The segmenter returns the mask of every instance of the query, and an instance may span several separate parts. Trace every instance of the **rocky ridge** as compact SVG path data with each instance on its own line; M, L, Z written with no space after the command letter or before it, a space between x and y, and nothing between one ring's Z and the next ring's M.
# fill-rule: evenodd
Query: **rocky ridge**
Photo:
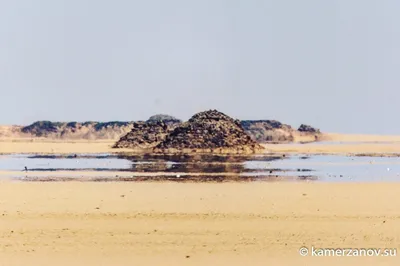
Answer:
M172 116L161 114L150 117L147 121L127 122L114 121L108 122L62 122L39 121L27 126L0 126L0 138L40 138L66 140L118 140L124 138L116 147L134 148L141 147L152 147L156 146L163 141L169 133L179 125L182 121ZM308 136L311 141L320 139L321 133L318 129L302 124L297 130L288 125L275 120L244 120L239 122L247 134L255 141L261 143L277 143L299 141L298 137ZM134 127L134 132L131 132Z
M20 136L25 137L38 137L54 139L117 139L131 130L133 122L122 122L118 121L106 122L60 122L42 121L38 121L30 125L20 128Z

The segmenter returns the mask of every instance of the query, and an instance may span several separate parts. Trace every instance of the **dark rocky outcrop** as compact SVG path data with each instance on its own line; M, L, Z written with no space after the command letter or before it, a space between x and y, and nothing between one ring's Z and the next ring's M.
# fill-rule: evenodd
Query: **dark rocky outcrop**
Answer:
M243 128L250 137L254 140L261 143L270 142L288 142L294 140L293 132L295 131L290 125L284 124L278 121L274 120L242 120L241 124Z
M248 129L255 125L262 125L265 129L269 130L276 129L287 129L291 130L292 128L290 125L284 124L276 120L243 120L242 119L241 124L246 131Z
M153 122L163 122L167 124L174 124L183 122L181 120L169 115L163 114L152 115L146 122L148 123Z
M27 136L36 137L42 137L58 139L116 139L130 130L133 122L122 122L118 121L104 122L85 122L81 123L75 122L60 122L42 121L38 121L28 126L23 127L19 130Z
M309 125L302 124L298 129L299 132L311 133L315 134L319 134L321 133L320 130L313 127Z
M28 133L38 137L47 136L52 133L57 133L58 129L64 124L59 122L43 121L38 121L28 126L22 128L21 131L24 133Z
M116 143L112 148L138 148L142 149L151 148L155 146L165 139L167 134L173 130L180 123L172 123L171 121L166 123L161 121L153 121L151 122L134 122L131 131L125 135L118 141Z
M224 114L216 110L210 110L196 114L188 121L181 124L166 136L165 140L158 144L155 149L156 152L163 152L167 150L178 150L203 151L226 150L238 152L256 151L262 147L248 136L242 127L239 120L235 120Z
M160 144L165 140L169 142L159 149L166 149L173 146L178 148L185 147L196 149L202 149L207 146L211 149L218 147L231 147L236 145L233 139L237 139L239 144L247 142L243 139L239 141L235 135L244 132L254 141L260 143L277 143L299 141L309 138L305 141L315 141L320 139L321 132L317 129L304 124L297 130L288 125L275 120L245 120L241 121L235 120L215 110L195 114L189 121L184 123L180 120L170 115L160 114L152 116L146 121L130 122L117 121L105 122L90 121L86 122L61 122L39 121L27 126L0 127L0 136L10 137L59 139L66 140L119 140L114 147L131 148L152 148ZM176 134L176 140L166 139L170 133ZM178 125L182 125L179 132L172 132ZM191 138L177 140L186 134ZM230 135L232 130L232 139L226 138L224 134ZM201 140L198 136L203 136Z

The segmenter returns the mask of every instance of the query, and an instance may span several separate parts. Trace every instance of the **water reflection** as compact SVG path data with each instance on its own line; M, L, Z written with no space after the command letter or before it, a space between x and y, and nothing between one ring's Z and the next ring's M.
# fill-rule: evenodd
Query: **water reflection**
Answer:
M221 180L242 181L265 180L275 181L282 180L310 180L342 182L353 181L400 181L400 157L358 157L326 155L289 156L273 155L256 156L198 155L194 156L188 155L155 155L147 154L130 156L124 155L102 154L93 155L89 154L77 155L53 155L49 156L37 155L0 155L0 171L11 171L12 176L20 177L39 178L51 177L64 178L78 177L84 179L89 175L100 180L107 178L114 180L170 180L174 181L191 180L216 181ZM28 171L23 171L26 166Z
M114 175L112 180L126 180L130 178L137 180L158 180L162 179L175 181L184 180L220 181L229 179L235 181L246 181L266 179L274 180L279 179L281 173L312 171L311 169L300 169L278 168L270 166L270 162L275 161L282 160L283 156L279 155L252 156L204 155L162 155L158 154L128 155L96 154L98 155L87 154L73 155L22 155L4 156L0 158L0 170L30 172L30 179L46 171L54 178L57 173L69 173L70 176L57 177L67 179L85 171L100 172L97 178L104 179L105 174L111 171L115 173L132 173L132 177ZM26 167L29 171L23 171Z

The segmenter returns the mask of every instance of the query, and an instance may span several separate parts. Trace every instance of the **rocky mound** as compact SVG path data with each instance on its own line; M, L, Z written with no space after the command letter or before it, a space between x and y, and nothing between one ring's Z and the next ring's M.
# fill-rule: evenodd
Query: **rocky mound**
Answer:
M315 134L319 134L321 133L320 130L309 125L302 124L298 129L299 132L311 133Z
M131 131L121 138L112 148L137 148L142 149L151 148L155 146L164 140L169 132L171 132L179 123L168 122L158 121L152 121L148 122L134 122Z
M167 150L171 150L210 151L221 150L241 152L255 151L261 148L243 129L239 120L235 120L224 114L216 110L210 110L196 114L187 122L181 124L166 136L165 140L157 145L155 151L158 152L163 152Z
M243 128L250 137L254 140L261 143L270 142L288 142L294 140L293 132L295 131L290 125L284 124L278 121L274 120L242 120L241 124Z
M183 122L181 120L169 115L163 114L152 115L146 122L148 123L153 122L163 122L167 124L174 124Z
M56 133L58 130L58 128L63 124L58 122L44 121L38 121L36 122L23 128L20 130L24 133L29 133L37 137L46 136L52 133Z

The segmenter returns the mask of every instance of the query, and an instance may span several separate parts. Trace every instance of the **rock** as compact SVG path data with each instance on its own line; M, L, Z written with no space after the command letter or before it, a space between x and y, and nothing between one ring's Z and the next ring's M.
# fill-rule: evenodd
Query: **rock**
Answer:
M289 125L287 125L275 120L244 120L240 122L242 126L246 132L254 140L261 143L270 142L289 142L294 140L293 133L295 130Z
M180 151L185 150L189 150L193 152L198 151L209 151L213 152L215 149L236 152L254 152L258 149L262 149L260 145L249 136L243 129L239 120L235 120L228 116L216 110L211 110L199 113L198 113L193 116L186 122L181 124L166 136L165 140L159 143L155 148L155 152L163 152L166 150L176 150Z
M181 120L169 115L163 114L152 115L146 122L148 123L155 122L163 122L167 124L172 124L179 123L183 122Z
M43 121L38 121L28 126L22 128L21 131L24 133L29 133L38 137L46 136L52 133L56 133L57 132L59 127L63 124L59 122Z
M309 125L301 124L301 125L298 129L299 132L311 133L315 133L319 134L320 132L320 130L313 127Z
M6 126L0 127L0 137L20 137L29 138L42 137L52 139L74 140L77 139L94 140L101 139L111 139L120 140L123 136L126 142L130 138L131 144L118 143L113 147L129 148L150 147L154 147L164 140L167 135L178 125L182 123L182 121L172 116L163 114L157 114L149 118L146 122L142 121L133 122L131 121L121 121L99 122L94 121L82 122L61 122L39 121L27 126ZM319 130L307 125L301 125L298 131L287 125L275 120L244 120L239 122L243 130L255 141L261 143L266 143L289 142L294 141L299 136L310 136L315 135L315 140L318 140L320 134ZM194 133L198 135L209 135L215 128L207 126L208 127L198 127ZM167 127L159 126L163 124L167 125ZM225 134L230 134L228 130ZM200 120L200 117L195 118Z
M55 139L118 139L124 134L130 131L133 122L123 122L119 121L103 122L85 122L81 123L75 122L60 122L42 121L38 121L30 125L21 128L20 131L27 136L36 137L45 137Z
M155 146L164 140L167 134L173 130L180 123L166 123L159 121L155 121L153 122L134 122L133 125L132 130L115 143L114 148L139 148L143 149L147 148L151 148Z

